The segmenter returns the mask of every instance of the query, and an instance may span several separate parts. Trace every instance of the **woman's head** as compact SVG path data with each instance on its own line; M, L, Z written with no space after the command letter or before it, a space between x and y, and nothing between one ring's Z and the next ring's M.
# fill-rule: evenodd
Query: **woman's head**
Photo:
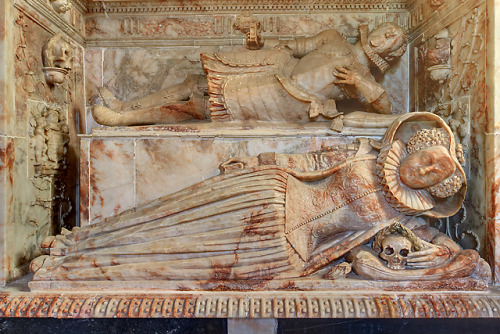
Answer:
M464 181L462 175L457 170L456 164L449 150L450 139L448 133L443 129L432 128L420 130L412 136L407 145L407 150L409 154L402 162L399 168L399 175L402 182L407 186L414 189L426 189L434 196L443 198L451 196L459 191Z

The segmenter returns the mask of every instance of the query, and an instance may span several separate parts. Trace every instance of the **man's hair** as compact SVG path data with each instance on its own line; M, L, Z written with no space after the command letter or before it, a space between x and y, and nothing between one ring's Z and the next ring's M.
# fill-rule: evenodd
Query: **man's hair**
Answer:
M382 74L390 68L389 62L393 61L394 59L402 56L405 52L407 47L406 44L406 34L403 28L396 24L389 22L384 23L380 26L390 26L394 27L398 30L401 35L401 44L397 49L393 51L389 54L383 57L374 51L370 46L368 42L368 36L369 34L367 25L359 25L360 39L361 45L367 57L381 70Z
M395 27L399 32L402 38L401 39L401 45L395 50L390 53L386 56L383 58L387 61L392 61L396 58L400 57L406 52L407 48L407 43L406 38L407 38L405 30L400 26L394 23L390 22L387 22L381 25L382 26L387 25Z

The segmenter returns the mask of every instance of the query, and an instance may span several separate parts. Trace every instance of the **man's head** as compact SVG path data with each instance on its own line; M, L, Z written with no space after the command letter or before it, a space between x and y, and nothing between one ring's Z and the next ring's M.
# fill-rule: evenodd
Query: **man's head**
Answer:
M401 57L406 50L406 35L404 29L393 23L385 23L371 31L368 37L368 42L373 51L388 61L392 60L396 57Z

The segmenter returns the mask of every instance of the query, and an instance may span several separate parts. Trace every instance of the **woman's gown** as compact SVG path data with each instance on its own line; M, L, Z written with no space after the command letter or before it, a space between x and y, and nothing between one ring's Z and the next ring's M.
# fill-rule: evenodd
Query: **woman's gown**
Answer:
M299 277L312 272L367 241L399 214L386 202L375 174L375 159L346 165L331 176L315 182L300 181L289 173L290 167L260 166L219 175L175 193L158 199L142 207L125 211L98 224L74 230L63 239L67 246L54 249L34 276L34 281L53 280L245 280ZM319 169L334 165L355 154L355 150L332 150L301 155L300 161ZM322 224L327 227L314 231L311 224ZM292 167L303 168L289 158ZM320 231L324 235L314 235Z

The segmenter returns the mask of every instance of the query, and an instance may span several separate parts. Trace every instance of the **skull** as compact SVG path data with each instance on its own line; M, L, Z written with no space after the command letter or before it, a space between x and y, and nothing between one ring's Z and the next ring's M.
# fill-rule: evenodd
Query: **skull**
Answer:
M412 248L412 242L407 238L403 236L399 235L390 235L385 238L381 241L382 250L379 255L383 259L387 261L387 265L390 269L394 269L401 270L405 268L406 263L406 259Z

